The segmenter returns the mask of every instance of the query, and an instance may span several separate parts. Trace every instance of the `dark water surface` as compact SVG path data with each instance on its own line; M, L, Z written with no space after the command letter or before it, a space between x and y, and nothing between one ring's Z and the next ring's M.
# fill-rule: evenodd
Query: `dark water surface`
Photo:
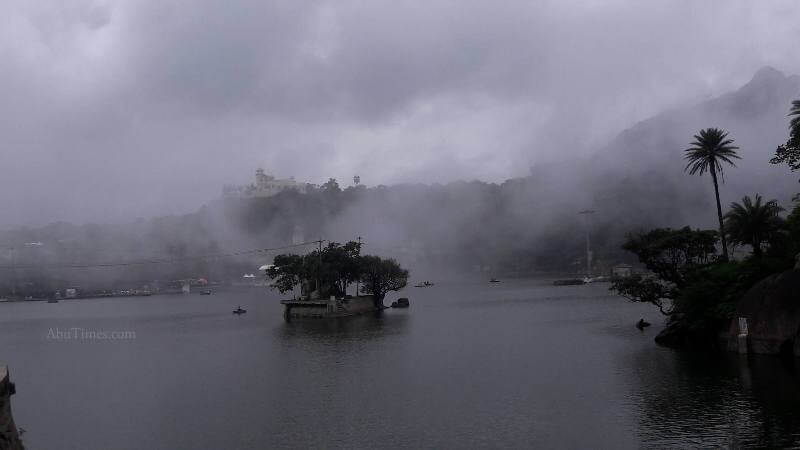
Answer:
M652 342L659 325L640 333L633 325L642 316L657 324L662 320L651 306L633 304L607 294L607 285L552 287L546 281L526 280L492 284L475 282L406 289L412 305L409 310L388 310L381 315L328 321L283 322L277 295L257 289L204 296L196 295L0 304L0 361L9 364L18 392L12 399L16 423L27 430L25 441L29 449L253 449L286 447L401 448L503 447L588 448L771 446L800 444L800 384L794 370L776 359L686 354L658 347ZM97 339L88 333L135 332L135 339ZM57 338L57 332L81 327L85 338ZM239 303L249 311L241 317L230 313Z

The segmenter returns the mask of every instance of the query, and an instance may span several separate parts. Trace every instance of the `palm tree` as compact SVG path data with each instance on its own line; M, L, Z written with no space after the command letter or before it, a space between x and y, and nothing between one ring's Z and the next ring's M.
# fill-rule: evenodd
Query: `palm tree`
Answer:
M732 159L740 159L736 152L739 147L733 146L734 140L727 137L728 133L722 129L714 128L707 128L694 135L694 141L690 143L690 148L685 150L685 159L689 161L684 170L688 170L691 175L697 174L702 175L707 171L710 173L714 186L723 256L723 260L728 260L727 244L724 232L718 184L718 174L723 175L722 161L735 167Z
M794 100L792 103L792 107L788 116L796 116L791 119L790 123L790 127L793 133L800 134L800 100Z
M743 197L741 204L735 202L731 203L731 209L725 216L725 231L730 237L732 242L750 245L753 249L753 255L758 258L762 255L761 244L769 239L771 235L780 228L782 221L778 214L783 210L774 199L763 204L761 195L756 194L754 203L749 196Z

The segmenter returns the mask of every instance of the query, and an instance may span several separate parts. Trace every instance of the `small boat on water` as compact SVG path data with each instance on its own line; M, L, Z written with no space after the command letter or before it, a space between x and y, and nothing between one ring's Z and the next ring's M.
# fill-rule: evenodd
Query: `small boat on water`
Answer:
M498 283L501 281L493 277L488 281L491 283Z
M237 306L237 309L233 310L232 313L235 314L239 315L247 313L247 310L242 308L240 307L242 306Z
M643 330L645 328L650 326L651 325L648 321L647 323L642 317L637 323L636 326L639 330Z
M425 281L414 286L417 287L429 287L434 285L435 284L429 281Z
M201 291L200 290L200 295L211 295L212 293L211 289L205 289Z
M584 280L582 279L564 279L560 280L555 280L552 285L558 286L577 285L581 285L586 284Z
M47 303L58 303L59 300L57 299L52 298L47 300Z

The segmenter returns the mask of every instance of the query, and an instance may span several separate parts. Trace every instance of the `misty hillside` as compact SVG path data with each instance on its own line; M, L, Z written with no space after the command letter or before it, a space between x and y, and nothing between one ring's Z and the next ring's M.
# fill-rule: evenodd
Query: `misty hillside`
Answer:
M597 195L609 195L607 179L619 179L618 190L624 190L625 182L644 188L645 196L626 196L627 201L637 203L637 199L651 198L654 183L668 184L673 195L658 202L681 214L674 216L674 225L689 223L695 225L714 226L714 214L704 214L708 208L713 206L713 190L711 182L707 177L690 177L684 171L683 150L701 128L715 127L726 129L740 148L736 168L725 168L725 184L719 189L723 206L744 196L760 193L766 198L776 198L785 206L798 189L797 177L789 173L786 167L768 164L777 146L785 142L788 135L787 113L792 99L800 98L800 75L787 76L769 66L759 70L749 82L736 91L687 107L665 112L625 130L593 156L590 164L591 178L599 185L607 185ZM639 206L646 212L649 201ZM648 212L657 215L660 208ZM668 217L661 216L661 221L670 221Z
M684 174L683 151L699 128L725 127L741 148L738 168L725 168L725 184L720 187L723 205L755 193L779 200L784 206L798 189L796 176L785 167L769 165L768 161L788 133L786 116L791 100L800 97L800 76L788 76L766 67L737 91L661 114L630 127L593 154L591 158L533 167L529 176L496 184L477 181L427 185L360 186L344 188L332 182L306 193L284 192L270 198L246 199L219 198L196 213L142 220L126 225L84 225L56 224L45 227L9 230L0 234L4 263L29 266L20 277L69 284L123 284L184 277L231 278L271 260L270 253L253 257L204 260L164 265L144 265L123 269L63 270L52 265L135 260L157 257L181 258L237 250L278 246L301 240L327 239L340 242L363 237L367 252L394 256L410 266L413 276L440 271L528 274L545 271L578 272L584 265L584 225L578 211L593 209L592 238L599 270L631 258L618 247L627 231L657 226L715 226L711 179ZM22 243L42 243L32 248L21 248ZM46 261L51 267L38 269Z

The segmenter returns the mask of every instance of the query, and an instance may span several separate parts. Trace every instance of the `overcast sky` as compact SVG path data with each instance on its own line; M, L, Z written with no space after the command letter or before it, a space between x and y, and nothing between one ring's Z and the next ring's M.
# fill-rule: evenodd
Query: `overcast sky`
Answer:
M67 1L6 0L0 7L0 151L4 168L0 177L0 224L44 223L54 221L116 221L168 212L186 212L219 195L222 183L248 183L259 165L275 175L318 183L335 176L346 186L357 173L365 184L448 181L460 178L496 181L526 174L532 164L589 153L620 130L663 109L708 98L744 84L760 66L771 65L787 73L800 73L800 2L664 1L408 1L199 0Z

